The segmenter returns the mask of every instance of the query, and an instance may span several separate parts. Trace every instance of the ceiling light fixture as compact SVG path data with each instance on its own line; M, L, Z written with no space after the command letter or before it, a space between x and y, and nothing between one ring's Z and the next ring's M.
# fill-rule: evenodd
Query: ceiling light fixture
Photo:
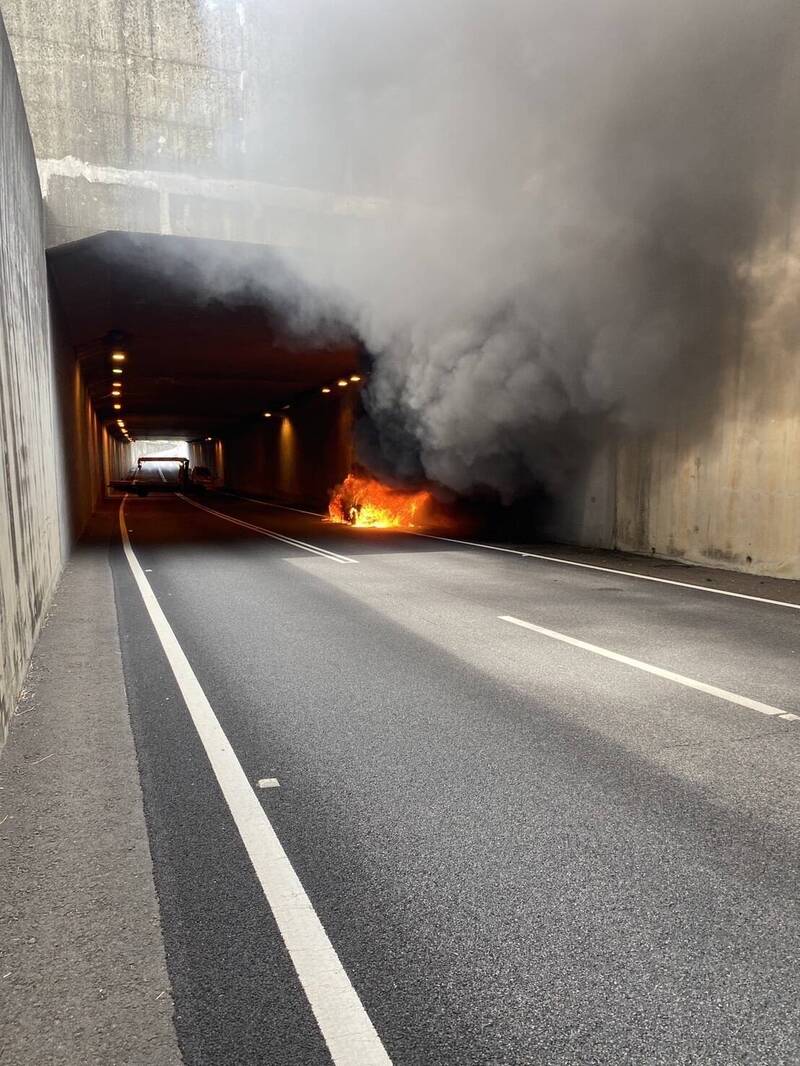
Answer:
M332 390L328 387L323 387L320 391L324 394L329 394Z
M116 375L121 375L123 372L122 368L117 367L113 367L115 368L112 368L112 373Z
M361 380L361 376L356 374L352 374L354 375L351 375L349 380L352 382L360 382Z
M272 413L270 412L264 412L263 415L263 417L267 418L271 418L272 417Z
M341 379L336 383L341 387L345 387L348 385L348 381L345 379Z
M124 362L126 358L126 354L120 351L114 351L111 356L112 361L117 362Z

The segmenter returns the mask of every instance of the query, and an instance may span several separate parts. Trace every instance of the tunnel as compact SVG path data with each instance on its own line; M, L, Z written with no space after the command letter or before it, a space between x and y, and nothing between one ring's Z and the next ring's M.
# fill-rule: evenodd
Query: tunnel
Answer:
M209 467L231 489L323 506L330 488L348 473L352 460L352 427L360 390L368 375L364 350L273 251L243 244L166 236L109 232L49 250L48 263L61 329L72 351L93 409L110 442L104 454L106 481L123 476L152 441L176 440L189 443L194 465Z
M797 1002L800 702L800 342L796 0L457 4L223 0L0 0L0 1061L3 1066L393 1066L800 1062Z

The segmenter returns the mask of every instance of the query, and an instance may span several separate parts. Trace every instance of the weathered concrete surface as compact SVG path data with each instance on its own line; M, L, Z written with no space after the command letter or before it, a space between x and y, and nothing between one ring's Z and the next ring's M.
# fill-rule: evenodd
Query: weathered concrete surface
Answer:
M800 578L800 360L798 356L800 321L797 293L800 286L800 232L788 246L786 236L767 245L750 269L756 295L745 322L743 344L729 359L702 432L698 433L675 412L674 424L660 432L620 438L616 460L615 543L618 548L781 577Z
M60 572L62 555L56 476L52 363L42 217L34 155L8 41L0 21L0 285L0 743L1 747L43 613L48 604Z
M248 156L246 130L258 101L253 94L254 76L266 61L250 23L258 6L248 3L200 4L187 0L98 0L90 5L74 0L53 5L51 0L5 0L4 11L25 97L48 214L48 244L57 244L111 229L301 246L323 225L334 233L380 212L379 201L321 192L291 184L266 184Z
M4 1066L89 1063L166 1065L181 1062L171 1020L172 1008L135 755L122 674L112 579L108 561L108 538L116 513L108 509L95 524L96 539L79 548L68 564L37 648L9 742L0 760L0 1056Z

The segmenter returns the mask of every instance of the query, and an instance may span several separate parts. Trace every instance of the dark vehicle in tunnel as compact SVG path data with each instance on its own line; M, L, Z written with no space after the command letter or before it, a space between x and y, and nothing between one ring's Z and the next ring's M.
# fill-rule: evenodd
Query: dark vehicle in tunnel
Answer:
M184 491L192 487L189 472L189 459L182 457L139 457L136 470L129 478L110 481L109 487L118 491L128 492L143 497L147 496L150 492L165 492ZM162 473L159 479L145 480L139 480L142 471L146 469L145 464L151 464L174 463L178 464L177 480L167 480Z
M189 476L189 480L192 487L201 492L208 491L214 491L222 487L221 479L214 475L208 467L199 465L192 468Z

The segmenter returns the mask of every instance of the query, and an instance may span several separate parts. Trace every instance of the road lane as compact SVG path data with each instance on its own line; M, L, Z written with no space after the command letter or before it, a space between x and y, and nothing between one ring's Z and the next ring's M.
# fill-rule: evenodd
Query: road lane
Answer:
M768 657L751 678L760 684L786 665L796 671L791 627L764 614L737 622L715 597L664 589L607 595L580 576L545 577L505 561L488 561L393 534L371 538L292 515L279 528L286 534L359 555L361 567L338 567L167 499L132 501L129 523L136 552L250 779L276 776L281 784L260 797L394 1062L428 1063L646 1061L789 1061L796 1042L796 728L743 711L722 712L701 694L668 692L656 678L631 677L612 663L583 665L567 647L536 655L524 633L506 633L494 607L525 617L520 601L548 619L558 610L626 632L629 643L646 642L648 617L678 656L696 645L698 629L708 631L716 669L746 657ZM273 1049L285 1034L288 1062L326 1061L296 987L279 969L282 955L265 916L252 920L253 896L206 766L194 751L164 671L124 573L116 566L121 628L151 836L168 948L187 1062L264 1062L257 1030L265 1026ZM213 502L253 523L261 522L253 504ZM197 871L217 868L221 854L233 876L210 880ZM258 960L241 944L242 913L247 934L259 941ZM797 686L792 672L771 684L789 697ZM199 824L181 813L199 804L208 814ZM216 972L217 1001L208 995L209 971ZM199 928L207 949L191 949ZM241 970L233 974L226 936Z
M615 638L614 650L724 688L731 688L765 702L797 709L800 686L800 626L793 611L757 600L709 596L691 586L605 579L591 570L558 569L545 561L484 553L415 538L390 530L359 530L318 522L304 515L270 508L268 519L261 508L241 502L215 500L214 508L291 536L302 536L325 550L337 551L351 558L380 557L380 576L371 571L359 584L365 595L379 595L384 585L399 608L417 596L416 584L423 581L422 597L450 598L457 587L459 599L479 608L495 608L494 615L512 614L601 645ZM352 589L356 578L348 576L341 588Z
M246 776L173 631L132 548L125 522L125 500L119 510L119 526L124 553L157 635L252 864L335 1066L387 1066L389 1061L384 1050L277 837Z

